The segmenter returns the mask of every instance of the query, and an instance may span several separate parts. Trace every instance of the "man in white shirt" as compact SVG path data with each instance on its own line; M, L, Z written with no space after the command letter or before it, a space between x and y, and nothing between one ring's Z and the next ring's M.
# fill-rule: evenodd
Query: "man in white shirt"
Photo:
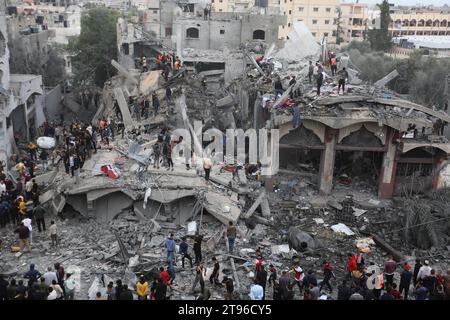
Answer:
M47 298L47 300L56 300L57 298L57 292L51 287L49 287L49 294Z
M56 274L53 270L52 272L52 267L48 267L47 271L43 276L45 280L45 283L48 287L52 285L52 282L53 280L58 281Z
M417 279L423 280L429 276L431 275L431 269L432 269L429 265L429 261L425 259L424 264L419 270L417 277Z
M262 300L264 294L263 289L261 285L255 283L255 284L251 286L250 292L249 295L252 301L253 300Z

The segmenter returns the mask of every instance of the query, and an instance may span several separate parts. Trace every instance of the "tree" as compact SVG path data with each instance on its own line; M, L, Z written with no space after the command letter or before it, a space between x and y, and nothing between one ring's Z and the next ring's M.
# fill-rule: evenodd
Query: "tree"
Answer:
M379 51L388 51L391 47L391 37L389 33L389 28L391 20L389 9L389 4L387 0L383 0L382 4L377 4L380 10L380 24L379 28L375 28L371 30L369 30L368 35L368 39L371 44L372 49Z
M336 19L335 17L336 33L336 45L340 45L339 44L345 40L342 37L341 39L341 34L343 34L342 25L341 27L342 21L341 23L342 15L342 11L339 6L336 9L337 16L338 15Z
M82 16L81 23L81 30L80 35L69 43L69 50L73 56L72 59L72 64L74 76L74 85L81 89L94 85L99 87L103 87L105 81L115 74L115 70L111 65L111 59L117 59L116 30L116 22L118 17L118 13L108 8L95 8L89 10Z

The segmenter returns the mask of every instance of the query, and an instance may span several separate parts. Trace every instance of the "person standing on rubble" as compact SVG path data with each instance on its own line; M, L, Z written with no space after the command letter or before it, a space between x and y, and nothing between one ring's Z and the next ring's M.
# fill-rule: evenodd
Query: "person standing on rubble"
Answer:
M209 181L210 173L212 166L212 162L210 158L206 157L204 157L203 160L203 168L205 172L205 180L208 181Z
M385 262L384 271L386 282L386 286L388 287L392 287L393 281L394 273L396 269L396 263L393 259L392 255L390 255L388 261Z
M156 117L157 114L160 106L160 103L158 98L156 92L153 92L152 95L152 104L154 113L154 117Z
M149 288L148 283L145 279L144 275L141 275L139 280L136 285L136 291L138 296L138 300L147 300L148 292Z
M226 236L228 240L228 245L230 254L233 254L235 241L237 232L236 227L234 226L232 221L229 221L229 224L226 231Z
M336 74L337 70L337 58L334 56L332 56L330 60L330 65L332 73L332 77L333 76Z
M225 287L226 291L224 295L224 299L227 300L233 300L234 284L232 279L227 276L224 276L222 282L222 284L225 284Z
M58 242L57 237L57 227L54 221L52 219L51 224L49 229L50 233L51 241L53 247L57 246Z
M148 119L149 115L149 102L146 96L142 96L141 105L141 117L147 119Z
M281 300L287 300L288 296L288 293L290 285L290 279L288 275L287 271L282 271L282 274L278 282L278 291ZM274 285L274 289L275 291L275 287Z
M278 75L277 77L274 84L275 95L277 96L278 95L282 95L284 91L281 81L280 77Z
M171 101L172 91L170 87L168 85L166 88L165 98L166 97L167 104L169 107L169 105Z
M189 260L191 268L193 267L192 258L188 253L188 247L189 247L186 241L186 237L184 237L183 236L182 241L179 246L179 251L182 256L182 268L184 269L185 264L185 260L186 258Z
M310 62L309 60L308 73L308 80L310 84L312 82L312 78L314 73L314 67L311 60Z
M342 91L344 95L345 91L346 78L347 80L349 76L347 71L345 67L343 67L343 69L338 72L339 79L338 80L338 95L340 91L341 86L342 87Z
M195 291L196 286L200 281L201 291L202 292L203 292L205 288L204 278L206 277L206 269L201 261L195 264L197 264L196 271L196 275L192 288L192 293L196 292Z
M201 244L203 239L203 236L197 233L194 239L193 252L194 250L195 258L195 262L196 264L201 262L202 260Z
M148 70L147 61L145 56L142 56L141 58L142 72L147 72Z
M158 139L153 146L153 151L154 161L153 168L155 168L159 169L161 151L162 147L162 141L158 136Z
M174 263L175 259L175 255L176 245L174 240L173 239L173 234L170 234L168 238L165 243L165 247L167 251L167 262L170 264Z
M330 281L332 277L336 280L336 278L333 272L333 269L331 263L326 261L323 261L323 268L324 278L320 286L320 292L325 284L329 289L330 291L331 294L332 292L332 287L329 281Z
M351 278L352 276L353 271L357 270L357 265L356 258L352 253L348 253L347 270L348 274L347 275L347 279Z
M18 233L19 237L19 243L21 252L26 245L28 247L28 251L31 252L31 246L29 240L30 232L29 228L25 226L23 222L22 221L18 228L14 231L14 233Z
M320 64L318 65L317 82L317 95L320 96L320 90L323 83L324 77L323 70Z
M218 279L219 275L220 265L216 257L212 257L213 266L213 270L210 276L209 280L212 286L213 285L220 285L220 283Z
M256 275L255 279L257 284L259 284L263 289L263 295L262 300L265 300L265 292L267 281L267 272L264 267L263 265L262 265Z

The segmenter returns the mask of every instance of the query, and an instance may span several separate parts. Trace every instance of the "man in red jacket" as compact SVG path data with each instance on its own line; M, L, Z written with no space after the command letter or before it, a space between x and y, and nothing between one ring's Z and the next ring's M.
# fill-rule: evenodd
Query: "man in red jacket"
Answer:
M351 277L353 271L357 270L357 265L356 256L350 253L348 255L347 269L348 273L348 277Z
M332 266L330 262L324 261L323 262L323 268L324 278L322 282L321 283L319 291L321 292L324 285L326 285L329 289L331 294L332 290L332 287L329 281L330 281L332 277L335 279L336 279L335 275L334 275Z
M171 277L167 271L163 269L165 268L164 267L160 267L160 273L159 277L165 285L169 285L169 284Z

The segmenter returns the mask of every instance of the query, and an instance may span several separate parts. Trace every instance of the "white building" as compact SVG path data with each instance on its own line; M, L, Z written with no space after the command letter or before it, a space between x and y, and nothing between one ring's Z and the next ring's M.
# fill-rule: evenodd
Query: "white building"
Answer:
M37 127L41 125L45 120L43 108L42 99L38 99L37 95L43 95L42 78L40 75L24 75L10 74L9 67L9 56L7 31L4 2L0 2L0 160L6 164L6 168L10 167L9 158L13 153L17 152L16 138L25 142L34 137Z

